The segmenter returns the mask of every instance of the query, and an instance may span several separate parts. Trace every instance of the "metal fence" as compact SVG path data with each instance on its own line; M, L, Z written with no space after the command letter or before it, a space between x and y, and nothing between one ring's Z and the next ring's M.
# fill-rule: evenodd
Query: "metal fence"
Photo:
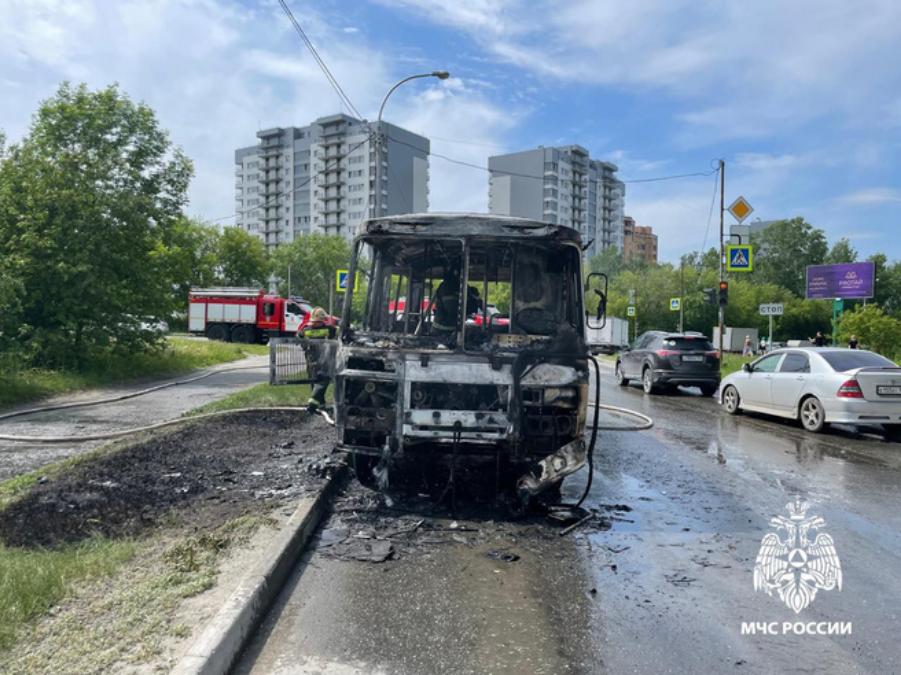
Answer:
M282 338L270 338L269 342L270 352L270 376L269 381L270 385L285 384L301 384L310 382L304 342L300 339L292 337L284 337Z

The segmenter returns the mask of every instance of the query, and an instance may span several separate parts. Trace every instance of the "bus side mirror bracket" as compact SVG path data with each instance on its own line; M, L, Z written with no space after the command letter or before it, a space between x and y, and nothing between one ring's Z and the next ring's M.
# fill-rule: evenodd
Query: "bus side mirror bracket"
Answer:
M593 272L587 276L585 289L587 298L593 293L597 296L598 301L596 313L593 317L586 311L586 316L588 327L594 329L598 329L603 328L606 324L606 316L608 292L608 278L606 274L597 272Z

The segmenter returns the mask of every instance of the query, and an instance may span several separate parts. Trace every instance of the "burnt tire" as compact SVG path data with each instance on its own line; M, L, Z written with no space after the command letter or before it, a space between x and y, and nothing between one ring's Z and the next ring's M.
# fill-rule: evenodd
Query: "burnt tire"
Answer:
M233 328L231 334L231 341L236 343L251 344L257 342L256 331L254 327L247 325L238 325Z
M351 456L351 463L356 477L360 484L368 488L378 490L378 482L374 470L380 458L359 453L353 453Z
M825 410L821 402L815 397L811 396L802 401L799 411L799 419L804 429L813 433L820 433L825 427Z
M208 339L219 341L228 342L230 337L227 327L221 324L213 324L208 327L206 333Z
M722 401L722 405L725 411L729 414L734 415L740 412L740 396L735 386L729 385L723 390Z
M618 385L622 387L628 386L630 380L624 376L624 374L621 362L617 362L615 366L615 378Z

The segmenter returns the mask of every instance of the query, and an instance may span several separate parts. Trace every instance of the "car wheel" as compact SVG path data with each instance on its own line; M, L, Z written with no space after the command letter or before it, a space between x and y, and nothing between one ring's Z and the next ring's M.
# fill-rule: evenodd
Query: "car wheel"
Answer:
M886 440L897 442L901 442L901 425L889 425L883 427Z
M723 392L722 399L723 408L730 414L736 414L740 412L740 397L737 390L733 385L728 385Z
M719 385L709 384L703 384L699 386L700 390L705 397L709 397L716 393L719 388Z
M226 327L220 324L213 324L207 328L207 339L227 342L229 338L229 335Z
M654 384L653 379L653 373L649 367L645 367L642 373L642 383L643 389L646 394L652 394L656 393L658 389Z
M624 387L629 384L629 380L624 375L622 366L621 362L617 362L615 366L615 378L618 385Z
M802 402L800 409L800 419L803 427L808 431L816 433L822 431L825 426L825 412L821 402L816 397L809 397Z

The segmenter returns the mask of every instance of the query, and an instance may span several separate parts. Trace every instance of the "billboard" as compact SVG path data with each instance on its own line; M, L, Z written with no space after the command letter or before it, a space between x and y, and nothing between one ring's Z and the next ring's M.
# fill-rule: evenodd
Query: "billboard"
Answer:
M874 294L875 276L875 264L870 262L827 265L811 265L806 268L807 275L806 294L807 299L855 299L872 298Z

